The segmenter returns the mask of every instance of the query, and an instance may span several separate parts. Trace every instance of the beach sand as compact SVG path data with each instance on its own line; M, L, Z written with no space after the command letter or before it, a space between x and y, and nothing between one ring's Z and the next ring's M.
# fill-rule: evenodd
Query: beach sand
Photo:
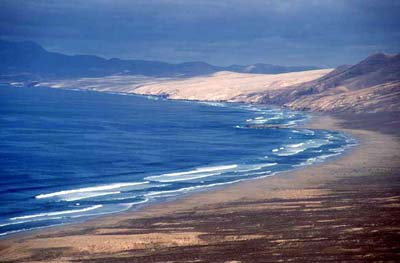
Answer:
M340 130L351 134L359 141L359 145L340 157L321 164L301 168L274 176L240 183L190 195L177 200L152 205L135 212L129 212L105 217L78 224L41 230L6 238L0 241L0 262L208 262L396 262L400 257L400 146L397 127L386 127L385 133L364 129L362 124L350 129L348 123L344 126L339 119L327 116L317 116L308 124L309 128ZM366 128L369 120L364 120Z

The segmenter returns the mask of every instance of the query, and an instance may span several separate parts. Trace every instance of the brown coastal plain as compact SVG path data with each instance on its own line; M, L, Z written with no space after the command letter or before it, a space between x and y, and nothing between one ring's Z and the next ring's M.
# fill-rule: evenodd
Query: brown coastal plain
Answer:
M393 133L387 134L361 129L350 129L338 119L326 116L316 116L307 126L311 128L340 130L351 134L359 140L359 145L346 154L332 161L261 179L249 181L220 189L197 193L178 200L153 205L132 213L126 213L94 220L85 223L44 230L16 236L0 241L0 262L194 262L396 262L400 256L400 168L399 139L396 127L386 128Z

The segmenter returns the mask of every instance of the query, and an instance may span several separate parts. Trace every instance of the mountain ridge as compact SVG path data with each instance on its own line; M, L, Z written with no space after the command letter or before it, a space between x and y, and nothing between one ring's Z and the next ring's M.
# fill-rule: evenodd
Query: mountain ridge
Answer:
M226 101L267 104L287 107L297 110L306 110L332 113L337 114L354 114L400 112L400 54L390 55L380 53L372 55L353 65L346 65L340 66L333 70L306 71L262 76L253 74L235 73L218 73L208 77L191 78L183 82L175 80L146 84L134 90L135 93L150 95L162 95L174 99L180 99Z
M318 69L317 67L309 66L283 66L259 63L248 65L215 66L202 61L185 62L176 64L159 61L141 60L127 60L116 58L106 59L98 56L90 55L67 55L55 52L48 51L38 44L32 41L14 42L6 41L0 39L0 60L2 63L0 66L0 76L30 76L33 78L48 78L53 79L57 78L84 77L99 77L118 74L133 75L139 75L161 77L187 77L211 74L220 71L231 71L240 73L273 74Z
M400 54L390 55L381 53L377 53L369 56L355 65L339 67L324 76L314 80L289 87L288 89L275 92L265 92L259 102L276 104L290 107L296 109L306 109L339 113L340 112L350 112L354 113L369 112L388 112L400 110Z

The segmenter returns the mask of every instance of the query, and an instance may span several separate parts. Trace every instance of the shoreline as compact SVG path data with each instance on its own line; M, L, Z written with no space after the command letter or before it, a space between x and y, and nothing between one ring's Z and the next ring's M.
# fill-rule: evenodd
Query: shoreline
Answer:
M335 188L348 187L353 191L359 186L341 185L339 181L354 180L372 182L377 179L375 172L399 181L396 172L400 171L399 156L399 138L394 136L360 129L352 130L341 127L341 120L325 115L315 114L304 127L311 128L338 130L350 134L360 142L357 146L330 160L286 172L282 172L277 176L245 181L235 184L193 193L176 200L153 204L144 207L138 211L129 211L94 219L81 223L34 230L28 233L19 233L9 237L5 237L0 240L1 261L11 262L23 259L27 262L38 260L56 260L60 262L67 262L71 260L93 260L93 262L105 262L104 259L119 261L140 260L147 258L175 260L186 258L187 254L177 251L181 249L194 249L209 248L204 255L195 253L190 257L218 260L218 256L210 253L214 250L225 253L226 259L243 260L246 253L241 256L237 252L225 249L235 247L239 248L257 242L257 246L266 242L272 247L286 245L298 247L305 242L296 234L290 241L282 236L286 232L272 223L258 217L266 212L274 214L278 212L289 213L299 209L308 211L296 211L297 214L317 214L324 209L323 202L317 200L330 196L339 198L341 193L335 193ZM373 187L385 187L385 197L378 196L384 205L388 205L393 211L386 216L400 215L399 199L397 184L393 186L393 196L387 197L386 180ZM344 227L343 235L364 232L350 222L334 227L338 231ZM241 228L229 227L224 220L226 215L241 215L243 219L238 218ZM348 248L352 255L358 258L366 252L358 246L354 248ZM397 219L394 227L386 227L388 232L379 238L391 237L389 233L400 229L400 225ZM247 217L248 213L261 221L257 222L265 227L250 229L255 223ZM294 252L301 253L301 249L291 248L290 253L273 256L279 258L292 257ZM351 208L341 205L327 210L339 213ZM326 216L320 223L330 227L329 220L336 221L336 217ZM336 257L344 251L336 245L331 245L336 248L331 251ZM265 257L262 252L250 258L254 262L262 262L258 256ZM298 225L297 231L309 231L309 227ZM396 246L392 246L389 252L393 257ZM214 215L219 215L218 220L213 221ZM363 195L371 194L359 189ZM380 256L382 251L372 255ZM196 222L199 217L204 219ZM320 244L325 239L321 237ZM353 215L348 218L354 220ZM332 190L330 184L335 186ZM291 222L297 224L302 222Z
M144 204L129 208L123 211L101 214L72 222L68 222L45 226L38 227L29 229L25 229L7 232L3 235L0 235L0 241L10 239L33 235L46 231L56 230L82 224L93 223L117 216L127 214L137 213L149 207L166 203L177 202L190 196L196 194L203 194L212 191L219 191L224 189L224 188L243 183L249 181L262 180L269 177L278 176L282 174L289 173L299 170L333 161L346 155L355 147L359 144L349 144L345 146L344 151L333 155L318 161L313 162L309 164L304 164L296 165L289 169L274 172L270 174L261 175L257 177L246 179L241 179L224 183L218 183L210 187L207 187L191 191L178 196L168 197L162 200L154 200L148 203L144 201ZM332 127L323 127L326 123L325 121L321 128L313 123L322 117L322 115L310 112L302 112L306 117L294 126L288 126L287 128L291 128L323 130L335 130L336 125L332 125ZM89 90L85 92L103 93L117 95L125 95L143 97L153 97L153 95L132 94L120 93L113 93ZM170 100L193 103L215 103L217 102L213 102L198 100L176 99L165 99ZM236 104L253 105L242 102L234 102L222 101L217 103L226 103L236 105ZM344 134L351 140L356 139L348 134ZM154 97L163 99L163 98L155 94ZM286 125L281 127L277 126L279 128L286 128ZM282 108L278 106L270 105L273 107ZM83 90L76 90L80 92ZM45 89L49 89L47 86Z
M294 165L290 168L268 174L260 175L258 177L242 179L229 182L212 184L212 186L199 189L183 193L181 196L169 197L163 200L152 200L149 202L145 201L143 205L134 206L121 211L106 213L95 215L70 222L66 222L43 226L23 229L11 231L0 234L0 240L11 238L15 236L22 236L33 233L45 231L49 229L56 229L68 226L90 222L99 218L113 217L113 216L125 213L129 213L140 210L144 207L166 202L171 202L171 200L178 200L192 194L200 192L200 193L215 189L221 189L228 186L250 180L256 180L299 169L305 166L315 165L322 162L326 162L325 158L329 155L329 160L334 159L346 153L351 148L354 146L351 142L347 145L340 149L344 150L337 154L321 155L322 159L319 159L306 164L302 163L298 165ZM212 105L216 103L227 104L227 107L239 107L244 106L254 108L252 107L267 106L273 109L277 108L283 111L287 111L288 109L273 105L251 104L243 102L238 102L220 101L218 102L186 99L170 99L157 95L149 95L135 94L90 90L86 90L83 92L120 96L125 96L125 95L143 98L144 99L151 99L155 98L170 101L177 101L181 103L208 104ZM305 124L309 123L312 118L312 114L310 113L293 110L293 113L301 113L303 115L303 119L295 120L292 124L272 125L273 129L278 128L306 128ZM64 88L62 90L82 92L84 90ZM263 127L255 129L271 128L270 126L264 125L259 125ZM50 87L39 87L39 89L55 89Z

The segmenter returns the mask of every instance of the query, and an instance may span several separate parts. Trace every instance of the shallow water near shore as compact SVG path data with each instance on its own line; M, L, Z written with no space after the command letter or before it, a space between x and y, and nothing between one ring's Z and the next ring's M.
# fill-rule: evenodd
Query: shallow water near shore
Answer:
M308 117L303 113L273 107L228 103L172 101L154 97L135 96L42 88L18 88L0 85L0 205L0 234L4 235L25 230L82 220L96 216L119 212L149 203L183 195L195 191L274 174L301 166L315 164L343 152L355 142L341 132L303 129L296 126L305 122Z

